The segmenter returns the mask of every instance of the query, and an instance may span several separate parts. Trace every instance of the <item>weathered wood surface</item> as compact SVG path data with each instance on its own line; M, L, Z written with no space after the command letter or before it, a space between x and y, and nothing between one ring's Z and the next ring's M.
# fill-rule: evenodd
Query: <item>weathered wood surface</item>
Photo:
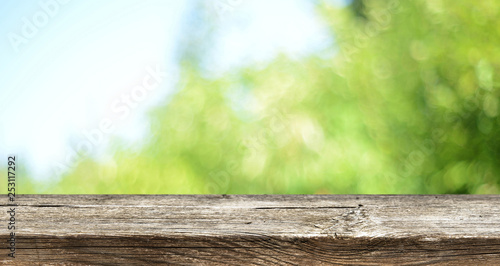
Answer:
M129 264L145 265L155 263L169 264L294 265L365 265L388 264L409 265L434 264L455 265L459 264L480 265L500 265L500 196L493 195L259 195L20 195L16 198L17 238L15 259L7 258L7 205L3 205L5 226L2 226L1 236L5 247L1 262L5 264L49 264L106 265Z

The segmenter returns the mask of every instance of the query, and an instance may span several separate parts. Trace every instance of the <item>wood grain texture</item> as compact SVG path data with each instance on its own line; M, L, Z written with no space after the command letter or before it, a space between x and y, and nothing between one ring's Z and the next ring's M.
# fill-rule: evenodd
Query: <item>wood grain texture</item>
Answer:
M274 265L375 265L382 264L415 265L433 264L446 265L500 265L500 196L494 195L245 195L18 195L16 211L16 259L7 258L7 204L2 205L5 226L2 226L1 236L5 247L1 260L2 264L107 265L187 264Z

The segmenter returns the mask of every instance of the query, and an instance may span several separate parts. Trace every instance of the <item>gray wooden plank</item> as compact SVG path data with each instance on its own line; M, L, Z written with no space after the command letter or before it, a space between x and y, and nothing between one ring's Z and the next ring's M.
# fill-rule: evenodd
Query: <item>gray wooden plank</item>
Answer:
M13 261L5 254L1 260L3 264L30 263L55 264L59 263L80 264L142 264L159 263L182 264L251 264L272 265L337 264L344 265L401 264L415 265L422 264L500 264L500 196L496 195L18 195L16 211L16 257ZM6 243L8 231L5 225L0 232ZM9 207L5 204L1 207L5 214Z

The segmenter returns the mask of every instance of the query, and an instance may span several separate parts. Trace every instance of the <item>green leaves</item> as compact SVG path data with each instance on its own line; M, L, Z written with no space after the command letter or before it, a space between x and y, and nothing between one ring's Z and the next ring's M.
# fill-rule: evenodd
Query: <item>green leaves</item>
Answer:
M330 57L311 56L298 61L280 55L266 66L236 70L222 78L208 80L193 62L183 65L184 87L151 112L151 134L135 151L122 147L112 151L115 155L113 163L87 161L81 164L58 185L60 192L95 193L392 193L498 193L500 189L500 131L498 79L500 56L500 33L497 20L500 4L496 1L421 1L353 1L355 5L339 8L324 3L317 7L334 36L340 51ZM92 186L75 187L83 179Z

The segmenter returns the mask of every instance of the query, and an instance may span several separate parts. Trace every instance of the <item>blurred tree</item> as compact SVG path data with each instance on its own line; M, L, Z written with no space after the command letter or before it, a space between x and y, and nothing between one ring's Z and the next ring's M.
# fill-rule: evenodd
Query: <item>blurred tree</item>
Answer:
M500 150L498 104L498 74L500 58L499 2L489 1L368 1L354 0L350 6L339 8L326 1L319 3L318 10L330 27L340 51L330 58L313 56L294 61L281 54L265 67L248 67L216 79L205 77L199 65L210 44L190 40L181 55L182 77L184 87L151 112L151 136L138 151L126 149L117 140L115 161L111 164L86 160L60 182L56 192L65 193L499 193Z
M350 6L355 16L362 19L367 19L367 17L365 13L365 5L363 0L352 0L351 4Z
M500 51L498 45L500 38L496 17L500 8L500 4L494 1L486 1L479 4L462 1L363 1L369 22L360 25L354 18L344 11L324 4L323 11L342 47L342 52L335 59L335 66L342 72L351 90L355 93L369 132L375 142L398 169L387 174L411 181L411 191L422 193L487 193L498 192L499 176L499 154L500 148L498 106L498 82L494 74L498 72Z

